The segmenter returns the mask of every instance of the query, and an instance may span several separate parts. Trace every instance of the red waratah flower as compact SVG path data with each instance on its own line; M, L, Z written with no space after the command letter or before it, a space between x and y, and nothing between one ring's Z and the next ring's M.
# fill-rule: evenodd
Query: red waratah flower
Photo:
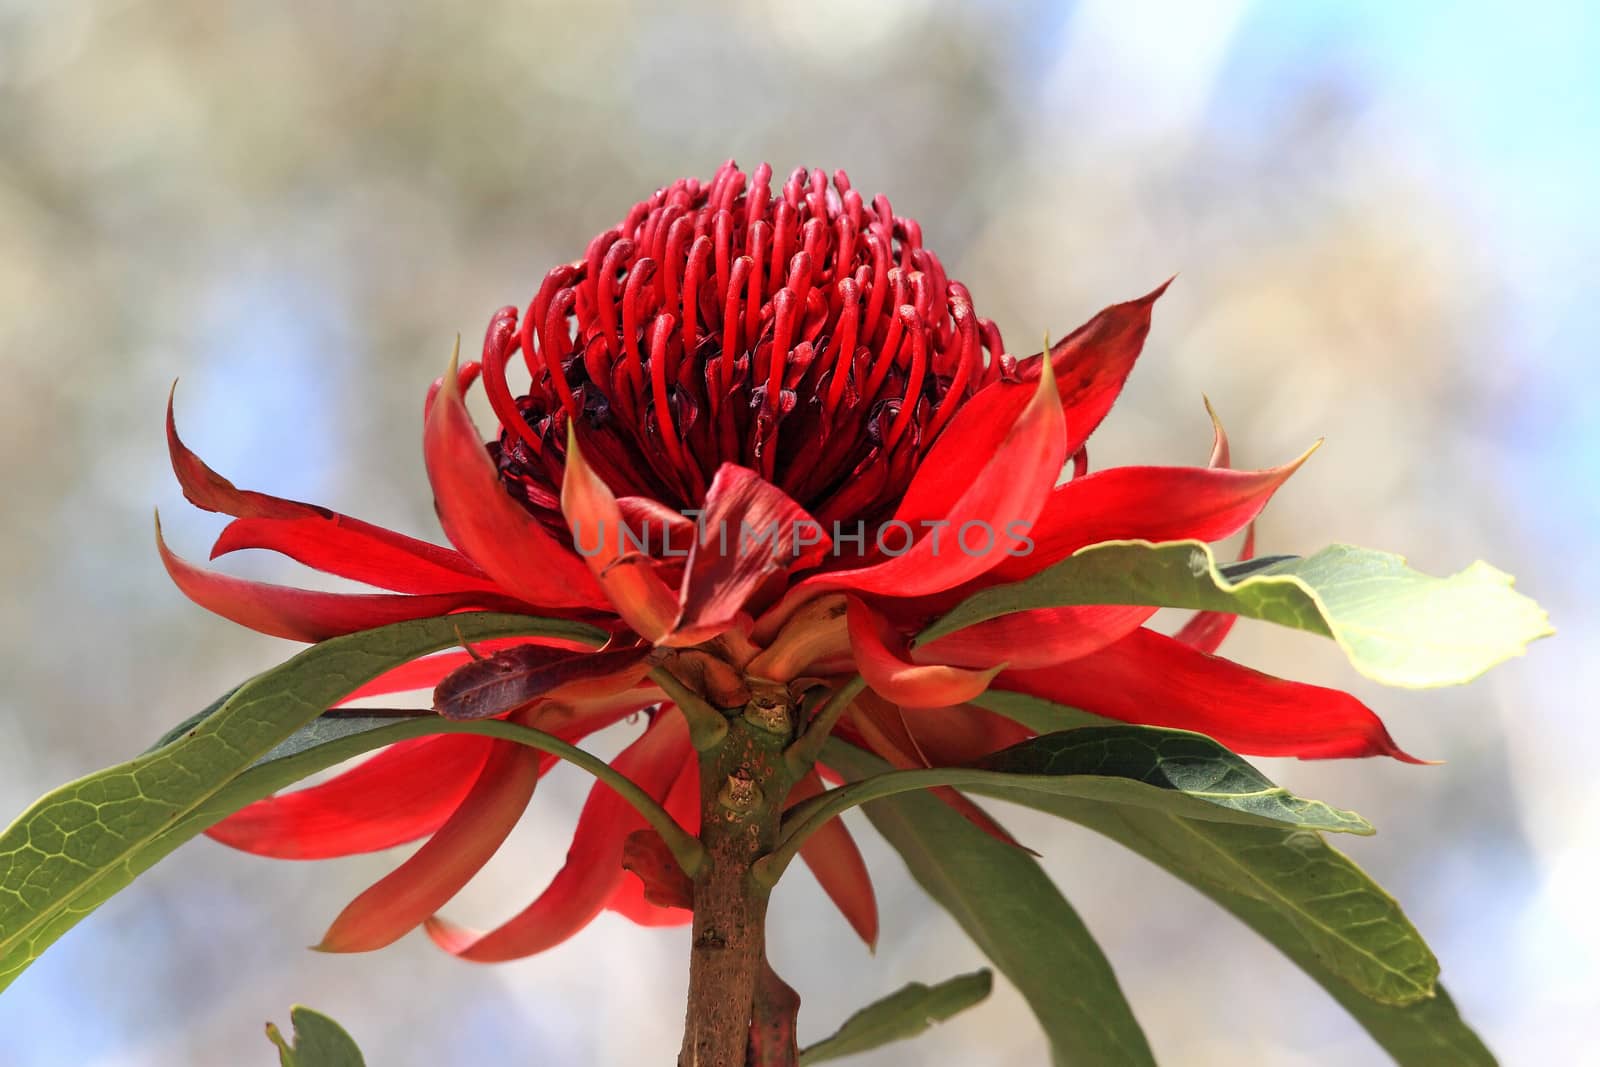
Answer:
M648 672L660 663L715 706L736 707L770 684L814 695L861 675L868 684L839 720L839 734L902 768L967 762L1028 736L1019 724L967 703L988 687L1023 692L1124 721L1201 731L1240 753L1303 757L1404 756L1371 711L1347 694L1267 676L1213 655L1233 617L1202 614L1172 637L1145 627L1154 609L1111 605L1039 610L1001 617L911 650L907 637L974 590L1027 577L1087 545L1113 539L1218 541L1246 528L1297 466L1232 471L1219 427L1209 466L1088 469L1085 441L1109 410L1144 343L1155 293L1105 310L1044 353L1017 360L923 241L919 224L854 191L844 173L796 170L774 196L765 164L749 179L730 162L707 183L686 178L640 202L577 259L551 270L524 311L506 306L491 319L479 361L451 368L427 397L423 450L450 549L313 506L236 488L183 446L167 413L173 466L191 503L232 516L211 555L262 548L388 592L361 595L293 589L220 575L161 550L172 579L197 604L264 633L309 642L402 620L480 608L588 620L611 631L604 650L554 641L505 641L415 660L357 691L352 698L437 686L436 710L451 717L504 716L572 741L645 711L645 729L613 762L693 832L699 822L699 772L685 720ZM215 839L257 854L306 860L376 850L430 836L418 853L344 909L322 942L330 950L376 949L422 923L441 946L472 960L505 960L550 948L608 908L647 924L687 922L687 910L654 905L622 867L625 842L644 822L606 786L596 785L582 811L565 867L523 912L487 934L461 929L436 914L502 843L552 759L508 741L456 734L397 743L332 780L251 805L212 829ZM847 830L836 820L808 840L801 854L861 937L874 941L878 922L869 876ZM462 395L480 378L500 426L487 445L469 418ZM796 785L791 803L821 790L815 770ZM985 816L948 789L940 795L982 824Z

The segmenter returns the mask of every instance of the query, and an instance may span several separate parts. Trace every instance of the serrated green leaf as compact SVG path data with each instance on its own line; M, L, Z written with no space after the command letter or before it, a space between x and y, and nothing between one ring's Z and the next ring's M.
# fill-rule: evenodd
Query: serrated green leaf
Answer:
M1535 602L1512 589L1513 578L1481 561L1448 578L1435 578L1410 569L1399 555L1337 544L1307 558L1285 557L1230 574L1220 568L1208 545L1201 542L1115 541L1089 546L1024 581L984 590L965 600L917 639L921 644L999 615L1043 607L1100 604L1139 605L1218 611L1258 619L1333 637L1360 673L1381 683L1407 687L1429 687L1464 683L1523 651L1529 642L1553 633L1546 614Z
M365 1067L365 1061L356 1043L339 1025L326 1015L300 1005L291 1007L291 1022L294 1039L292 1043L286 1041L280 1030L270 1022L266 1025L267 1037L278 1048L280 1067Z
M799 1063L803 1067L872 1050L890 1043L919 1036L931 1027L983 1001L992 991L992 973L986 969L952 978L932 986L915 981L850 1016L835 1033L800 1052Z
M156 845L162 834L187 819L239 775L342 697L395 665L463 641L520 636L553 636L599 644L605 634L584 624L504 614L474 613L406 622L329 640L303 651L283 665L244 684L207 717L188 726L175 739L132 760L60 787L35 803L0 836L0 990L4 988L51 943L168 851Z
M1493 1056L1462 1019L1438 980L1438 961L1394 900L1358 866L1316 834L1204 822L1131 807L1114 807L1020 792L1006 799L1075 821L1144 856L1216 901L1258 932L1322 985L1403 1067L1432 1067L1443 1062L1471 1067L1493 1067ZM1023 695L991 691L974 702L1038 731L1084 721L1087 713Z
M1050 1041L1055 1065L1154 1065L1152 1053L1109 964L1082 921L1032 857L987 835L939 800L924 793L911 793L871 802L863 811L902 857L916 880L957 922L1026 999ZM825 746L826 765L854 780L882 773L888 764L835 738Z

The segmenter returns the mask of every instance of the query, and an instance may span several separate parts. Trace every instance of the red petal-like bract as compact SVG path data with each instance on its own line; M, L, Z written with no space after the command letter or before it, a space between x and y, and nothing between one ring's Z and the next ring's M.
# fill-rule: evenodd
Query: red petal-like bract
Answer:
M987 670L972 670L942 665L919 665L910 661L903 650L890 647L899 643L888 623L858 599L850 598L848 605L848 626L858 668L872 690L892 702L909 707L939 707L965 703L985 691L998 670L998 664Z
M1237 614L1216 611L1203 611L1195 614L1175 635L1177 639L1203 652L1215 653L1238 620ZM1230 444L1225 429L1215 411L1207 400L1207 408L1213 422L1214 432L1213 451L1209 466L1213 468L1228 468L1231 464ZM1247 526L1245 539L1238 558L1242 561L1253 558L1255 551L1255 524Z
M377 539L342 524L340 519L247 517L234 520L224 529L212 549L212 559L243 549L263 549L277 552L314 569L392 591L417 594L433 594L478 591L505 596L487 577L451 567Z
M1000 689L1021 692L1123 721L1194 731L1209 735L1227 747L1248 755L1293 756L1308 759L1385 755L1409 762L1420 762L1399 749L1375 714L1351 695L1335 690L1280 679L1202 652L1150 630L1140 629L1106 648L1060 668L1003 673L995 684Z
M801 847L799 854L825 891L855 931L871 949L876 946L879 929L877 905L868 870L851 834L841 819L834 818L813 832ZM791 806L820 794L824 786L813 770L795 784L787 800Z
M620 864L626 835L645 824L635 811L604 783L596 783L582 811L567 860L548 888L518 915L488 933L477 933L435 916L427 921L427 931L437 944L460 957L477 962L495 962L532 955L557 945L586 925L602 910L625 874ZM658 799L664 798L682 764L693 755L683 718L673 709L665 709L638 740L617 757L611 765Z
M388 849L433 833L451 816L473 786L495 742L476 736L441 736L416 739L395 744L326 782L261 800L246 807L206 831L211 838L240 850L279 859L314 860Z
M427 920L440 907L449 901L493 855L520 817L534 791L539 773L540 753L528 747L497 740L473 787L446 823L414 856L351 902L334 921L318 946L322 951L343 952L369 951L386 946Z
M388 594L347 594L306 590L237 578L197 567L172 554L157 528L158 550L171 579L187 597L204 608L258 632L297 641L314 642L388 624L473 609L516 610L517 605L508 598L475 591L422 595Z
M1065 421L1065 455L1075 455L1112 406L1139 354L1149 329L1153 303L1167 290L1166 283L1142 299L1110 306L1051 348L1051 363ZM1040 354L1019 362L1019 381L996 381L965 403L924 460L921 476L914 479L896 513L896 518L914 522L942 519L962 490L979 476L1034 392L1031 384L1039 380L1044 362Z
M822 527L791 499L750 470L730 464L722 464L708 492L701 521L702 531L690 552L681 593L682 609L673 643L686 644L717 634L730 626L752 594L768 579L805 555L813 560L822 556L830 543Z
M1063 663L1096 651L1128 635L1146 622L1158 609L1140 606L1093 605L1029 610L1005 615L968 627L914 649L911 658L920 664L945 664L973 668L989 668L1004 664L1018 671Z
M909 544L889 546L900 550L886 560L863 568L822 572L798 583L784 600L758 622L756 636L770 638L804 601L837 589L902 597L928 596L952 589L995 568L1008 555L1022 550L1034 519L1049 496L1054 480L1066 457L1064 421L1047 373L996 449L988 454L980 474L962 490L948 510L924 536L906 522L895 528ZM975 545L969 537L977 529L980 539Z
M166 421L166 432L172 466L188 501L203 509L245 519L276 520L303 524L302 545L315 546L318 539L313 531L318 523L325 525L329 537L340 537L339 545L347 551L383 554L399 552L438 569L459 572L468 582L484 577L473 561L456 552L313 505L239 489L209 467L181 441L176 428L173 394L169 394ZM340 553L329 551L321 553L326 560ZM354 560L344 565L361 565Z
M586 463L574 437L569 443L566 471L561 493L561 507L572 528L579 552L617 614L639 635L654 644L669 634L678 613L677 599L656 571L656 563L643 550L631 549L625 535L627 528L614 494Z
M453 360L427 413L424 436L424 456L441 523L450 539L499 585L527 603L550 608L602 608L607 603L582 562L569 548L554 538L507 493L465 407Z
M687 924L692 918L691 910L684 906L664 906L652 903L646 899L646 890L640 877L623 877L606 904L607 909L623 915L641 926L674 926ZM698 766L691 760L685 762L663 802L664 809L688 832L698 834L700 826L700 795ZM654 837L658 863L677 862L668 855L664 858L659 854L668 850L654 830L635 830L633 835L648 835ZM687 880L679 868L674 867L683 880ZM666 877L672 877L670 870L665 872ZM688 895L692 897L692 883Z
M1309 456L1309 452L1290 463L1259 472L1177 467L1128 467L1112 468L1076 478L1054 489L1032 527L1033 551L999 563L992 575L996 580L1016 580L1037 572L1089 545L1112 540L1139 539L1155 542L1190 539L1214 542L1235 534L1256 517L1274 493Z

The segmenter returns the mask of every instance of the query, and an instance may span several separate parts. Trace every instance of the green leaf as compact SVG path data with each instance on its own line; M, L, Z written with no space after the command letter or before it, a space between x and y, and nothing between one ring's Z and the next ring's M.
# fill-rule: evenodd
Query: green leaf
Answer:
M402 723L415 723L439 718L431 712L419 709L414 712L369 713L364 709L350 714L338 713L326 713L302 726L272 749L252 766L258 768L266 764L287 760L302 753L321 748L346 738L359 736Z
M53 941L176 845L152 847L162 835L212 800L227 784L348 693L396 665L464 641L519 636L553 636L599 644L606 636L594 627L571 622L493 613L473 613L407 622L329 640L301 652L285 664L242 685L210 715L186 727L175 739L130 761L62 786L33 804L0 837L0 989L4 988Z
M1194 881L1194 886L1269 941L1325 989L1383 1047L1400 1067L1496 1067L1495 1056L1460 1016L1453 1001L1442 984L1434 985L1434 996L1402 1005L1387 1004L1363 995L1330 967L1311 940L1275 907L1251 897Z
M950 786L1001 799L1013 799L1018 792L1039 792L1108 804L1146 807L1196 819L1362 834L1375 832L1361 816L1321 802L1299 798L1271 782L1244 759L1202 734L1118 723L1046 733L997 752L974 766L892 771L829 790L795 807L787 817L779 847L757 864L755 874L765 884L775 884L806 838L830 819L868 801L921 789Z
M1000 615L1043 607L1100 604L1161 606L1232 613L1333 637L1360 673L1381 683L1407 687L1431 687L1468 682L1500 662L1523 653L1528 642L1553 633L1545 612L1532 600L1512 590L1513 578L1481 561L1448 578L1434 578L1410 569L1399 555L1334 544L1309 558L1287 557L1226 572L1203 542L1112 541L1087 547L1027 580L982 591L968 598L918 638L919 644Z
M197 808L127 856L123 862L128 882L180 846L240 809L323 770L376 749L418 737L451 733L470 733L528 745L567 760L604 781L635 808L660 835L687 874L694 876L704 848L641 788L597 757L540 731L499 720L454 721L427 715L412 717L337 717L338 729L333 735L315 729L319 719L227 784ZM317 744L294 743L304 735L325 738Z
M900 854L918 883L957 920L977 945L1024 996L1049 1037L1055 1064L1154 1065L1152 1053L1108 962L1075 911L1027 852L995 840L936 798L921 792L874 801L863 808L869 819ZM835 738L825 747L824 762L847 777L856 780L882 773L888 764Z
M237 686L218 698L202 710L190 716L166 732L155 743L144 750L143 754L147 754L165 746L176 740L218 711L239 690Z
M1314 833L1202 821L1131 806L1116 807L1018 790L1006 799L1077 822L1135 851L1212 898L1275 945L1334 996L1400 1064L1427 1067L1442 1063L1479 1067L1495 1063L1492 1056L1458 1014L1438 981L1438 961L1394 900L1357 865ZM1084 718L1084 712L1018 694L989 692L974 702L1041 731Z
M952 978L933 986L915 982L851 1015L834 1034L800 1052L799 1062L802 1067L872 1050L890 1043L919 1036L931 1027L979 1003L988 997L992 988L992 973L986 969Z
M277 1026L270 1022L266 1024L266 1036L278 1048L280 1067L365 1067L365 1062L355 1041L332 1018L297 1004L291 1008L291 1021L294 1038L293 1044L286 1041Z
M971 791L993 795L991 789L1040 791L1112 803L1149 807L1198 819L1251 824L1275 823L1306 829L1369 835L1375 831L1363 817L1318 801L1299 798L1272 782L1241 757L1205 735L1179 730L1124 724L1082 727L1044 734L990 755L977 766L1001 774L967 786Z

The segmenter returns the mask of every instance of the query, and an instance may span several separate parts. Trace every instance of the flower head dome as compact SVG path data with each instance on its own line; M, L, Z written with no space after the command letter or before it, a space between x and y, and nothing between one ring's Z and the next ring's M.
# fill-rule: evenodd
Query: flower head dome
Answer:
M765 164L750 179L730 161L708 183L683 178L635 205L622 222L593 239L579 259L552 269L523 313L506 306L491 321L482 351L486 386L503 426L496 451L499 468L516 495L557 529L566 525L558 507L569 421L597 474L615 491L685 510L699 505L723 462L751 469L824 522L876 517L893 511L923 456L966 398L1012 369L994 324L978 316L966 286L949 278L915 220L896 215L885 195L866 200L843 172L796 169L774 195ZM519 354L532 380L526 393L514 399L505 374Z

